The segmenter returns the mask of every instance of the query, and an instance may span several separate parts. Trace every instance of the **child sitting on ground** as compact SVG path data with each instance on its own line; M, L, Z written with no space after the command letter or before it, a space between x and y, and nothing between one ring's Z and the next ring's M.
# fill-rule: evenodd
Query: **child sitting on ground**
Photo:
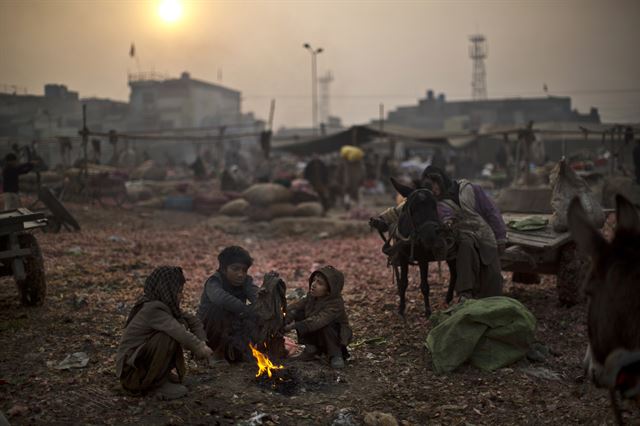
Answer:
M309 293L299 301L289 306L286 319L289 324L285 327L285 331L297 330L299 343L306 345L303 352L298 358L302 360L312 360L316 355L325 354L329 356L332 367L337 369L345 367L345 359L349 357L346 346L351 342L352 334L341 293L344 285L344 274L332 266L325 266L312 273L309 279Z
M137 300L128 317L123 335L118 350L116 360L116 372L124 389L135 392L143 392L156 389L159 397L165 399L175 399L186 395L188 389L181 384L186 370L183 352L183 346L199 357L205 359L211 356L212 352L205 342L206 338L200 322L195 316L181 312L180 305L185 279L181 267L162 266L155 269L146 279L143 296ZM177 376L172 374L171 369L176 369Z
M229 246L222 250L218 256L219 266L217 271L205 281L197 316L202 320L209 347L214 351L214 360L221 361L226 358L233 360L240 357L232 354L232 326L237 320L253 317L252 312L246 301L255 303L259 289L254 283L252 277L248 275L248 270L252 264L253 260L248 252L244 248L237 246Z

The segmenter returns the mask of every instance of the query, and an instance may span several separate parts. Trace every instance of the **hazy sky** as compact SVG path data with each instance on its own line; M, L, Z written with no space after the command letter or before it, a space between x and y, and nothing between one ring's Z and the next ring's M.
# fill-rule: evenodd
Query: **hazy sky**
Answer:
M216 82L220 68L223 74L222 84L243 92L243 109L266 119L271 98L276 98L275 126L308 126L311 121L310 55L301 45L306 42L326 50L318 56L318 72L333 71L331 112L349 124L377 118L380 102L389 110L399 105L413 105L430 88L446 94L449 100L470 98L471 62L468 56L468 36L479 31L488 38L487 83L489 98L541 95L545 82L551 94L573 96L574 106L587 113L590 106L598 106L605 121L640 121L640 0L564 1L416 1L412 2L388 1L238 1L228 2L183 0L183 18L172 25L159 20L156 1L58 1L0 0L0 83L26 87L29 93L42 94L44 83L61 83L85 97L94 96L124 100L128 99L127 72L137 70L136 61L129 58L129 46L134 41L141 70L153 70L177 76L186 69L195 78Z

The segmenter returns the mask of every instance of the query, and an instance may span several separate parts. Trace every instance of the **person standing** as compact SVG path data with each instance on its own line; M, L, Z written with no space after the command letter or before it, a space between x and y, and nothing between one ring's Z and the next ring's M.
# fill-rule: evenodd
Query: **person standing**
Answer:
M3 170L3 181L4 203L4 210L14 210L20 207L21 205L19 194L19 175L28 173L34 168L35 164L31 162L20 164L17 163L17 157L14 153L10 153L5 156L5 164Z

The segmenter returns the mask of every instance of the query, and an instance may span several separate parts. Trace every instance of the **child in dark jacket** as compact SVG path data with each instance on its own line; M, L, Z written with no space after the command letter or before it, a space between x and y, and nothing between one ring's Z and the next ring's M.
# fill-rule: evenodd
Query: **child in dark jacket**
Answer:
M309 279L309 293L299 301L289 306L286 319L289 324L285 327L285 331L296 330L298 334L298 339L301 344L305 344L305 350L299 358L303 360L309 360L320 354L328 354L332 368L343 368L345 364L344 360L349 357L346 346L351 342L352 334L341 293L344 285L344 274L332 266L325 266L313 272Z
M222 250L218 256L219 266L217 271L205 281L198 312L198 316L203 323L209 347L214 351L214 360L235 359L231 349L233 325L236 321L254 316L247 302L255 303L259 289L254 283L252 277L248 275L248 271L253 261L250 255L244 248L237 246L229 246Z
M180 305L185 280L181 267L162 266L155 269L146 279L143 296L139 298L129 314L116 357L116 373L123 387L129 391L143 392L158 388L158 396L165 399L172 399L184 396L187 392L187 388L180 384L171 381L181 382L186 370L182 347L188 349L200 358L209 358L212 354L211 349L206 345L204 332L200 322L195 316L181 312ZM176 369L177 377L171 377L171 369Z

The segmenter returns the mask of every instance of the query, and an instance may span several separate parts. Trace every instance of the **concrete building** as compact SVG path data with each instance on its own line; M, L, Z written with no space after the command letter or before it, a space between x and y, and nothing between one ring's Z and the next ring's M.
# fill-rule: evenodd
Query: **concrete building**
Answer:
M588 114L582 114L571 107L571 98L567 97L521 98L514 98L470 101L447 101L444 94L435 96L433 91L429 90L425 98L419 100L418 105L401 107L389 112L387 122L412 128L441 131L477 130L485 126L526 125L529 121L540 122L573 122L600 123L600 117L597 108L592 108Z
M104 133L114 130L119 133L142 131L149 133L160 131L165 140L132 140L139 152L148 151L163 160L162 151L167 149L186 161L192 161L202 144L188 143L187 135L210 136L212 141L216 140L221 131L218 126L224 126L225 141L224 146L227 151L239 150L243 147L257 145L258 134L264 130L264 122L255 118L253 113L241 113L241 92L218 85L194 79L184 72L180 78L167 78L151 73L129 75L130 103L98 98L79 98L78 93L67 89L65 85L47 84L44 89L44 95L27 95L26 91L8 90L12 86L0 86L0 153L9 149L12 144L24 145L33 141L50 142L41 145L39 149L54 165L59 159L56 153L60 136L71 138L76 150L80 141L78 132L82 127L82 107L86 106L88 127L91 131ZM177 135L174 141L165 138L172 134ZM108 153L110 145L105 143L102 148ZM175 133L171 129L191 129Z
M0 137L19 139L39 139L57 135L75 135L81 125L81 106L77 92L69 91L65 85L47 84L44 89L44 95L27 95L8 93L0 93Z
M242 121L241 104L241 92L215 84L191 78L188 72L184 72L179 79L167 79L157 75L148 73L142 73L129 76L130 95L128 125L129 130L152 130L182 128L208 127L238 122Z
M91 131L102 132L107 132L111 130L115 130L119 132L126 130L126 124L129 111L129 105L127 102L115 101L110 99L98 98L84 98L80 100L81 105L86 105L87 113L87 126Z

